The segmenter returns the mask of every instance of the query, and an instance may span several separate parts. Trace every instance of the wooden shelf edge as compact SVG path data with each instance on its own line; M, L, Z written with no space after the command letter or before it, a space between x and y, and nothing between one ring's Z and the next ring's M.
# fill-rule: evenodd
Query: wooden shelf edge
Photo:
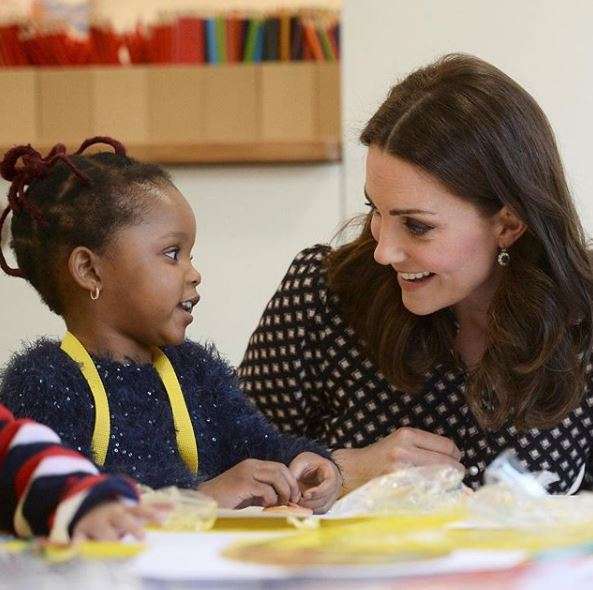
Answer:
M126 144L128 154L136 159L170 165L181 164L211 164L270 163L310 163L337 162L341 160L341 143L336 140L281 142L209 143L175 144L171 143L157 144ZM52 146L32 143L34 147L44 155L48 153ZM67 144L69 152L76 150L79 145ZM11 146L0 146L3 155Z

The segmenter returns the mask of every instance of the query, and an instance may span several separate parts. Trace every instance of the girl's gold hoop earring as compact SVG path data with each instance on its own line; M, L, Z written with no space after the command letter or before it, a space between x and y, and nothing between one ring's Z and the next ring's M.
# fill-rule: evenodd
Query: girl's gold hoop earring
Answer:
M90 293L90 298L94 301L98 300L98 299L100 295L100 289L97 285Z
M511 257L506 248L502 248L497 257L497 260L499 265L504 267L509 265Z

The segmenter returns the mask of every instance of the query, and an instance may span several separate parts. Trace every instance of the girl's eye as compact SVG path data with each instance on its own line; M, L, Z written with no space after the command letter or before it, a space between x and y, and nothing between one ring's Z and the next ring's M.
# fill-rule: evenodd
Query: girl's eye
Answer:
M434 227L426 224L417 220L406 218L404 223L409 232L414 235L419 236L424 235L434 228Z
M176 248L169 250L164 253L165 255L174 261L178 261L180 249L179 248Z
M366 199L365 204L370 209L372 214L378 213L378 211L373 203Z

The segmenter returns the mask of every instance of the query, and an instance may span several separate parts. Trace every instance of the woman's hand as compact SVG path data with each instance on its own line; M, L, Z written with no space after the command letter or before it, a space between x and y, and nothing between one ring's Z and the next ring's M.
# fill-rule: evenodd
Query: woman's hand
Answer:
M462 454L451 439L425 431L413 428L403 427L374 443L366 447L358 449L340 449L335 451L333 455L341 469L344 477L344 491L348 492L378 476L386 474L406 466L437 465L449 465L461 470L465 469L459 461Z
M197 489L215 499L221 508L241 508L254 505L267 507L290 502L298 504L301 499L301 493L296 479L287 466L280 463L251 459L246 459L218 476L200 485Z
M119 501L111 501L100 504L81 517L74 527L72 535L72 542L78 542L87 540L108 541L116 541L129 534L141 541L144 537L144 525L151 523L159 523L172 507L166 503L147 505L140 504L131 506Z
M316 513L325 513L332 505L341 492L342 484L342 477L336 465L331 461L312 452L302 452L290 464L289 469L297 480L303 498L298 504L311 509Z

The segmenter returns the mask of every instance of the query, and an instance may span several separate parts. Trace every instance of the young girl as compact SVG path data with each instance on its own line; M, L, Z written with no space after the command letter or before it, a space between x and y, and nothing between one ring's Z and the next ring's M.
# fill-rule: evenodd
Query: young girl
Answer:
M112 471L124 471L153 488L169 485L196 487L215 498L224 507L297 503L321 512L328 509L340 490L340 476L326 449L306 439L280 435L240 394L232 369L220 359L215 349L184 341L186 328L192 321L192 310L199 300L197 288L202 278L190 260L196 232L192 209L162 168L128 159L122 144L109 138L93 138L85 141L74 155L67 155L64 146L57 145L45 159L29 145L10 149L0 166L1 175L12 183L1 223L12 210L12 245L19 268L11 268L0 255L1 268L9 275L23 277L31 283L51 310L63 317L68 329L61 343L43 338L12 359L4 375L0 398L15 414L25 414L48 424L69 444ZM82 151L96 143L110 144L115 151L84 156Z
M142 524L158 516L153 507L136 506L137 493L133 482L124 477L99 475L95 466L80 455L62 446L56 434L47 427L27 419L15 420L10 412L0 404L0 531L8 531L24 537L35 535L49 535L51 541L63 543L73 539L114 540L128 533L143 538Z

